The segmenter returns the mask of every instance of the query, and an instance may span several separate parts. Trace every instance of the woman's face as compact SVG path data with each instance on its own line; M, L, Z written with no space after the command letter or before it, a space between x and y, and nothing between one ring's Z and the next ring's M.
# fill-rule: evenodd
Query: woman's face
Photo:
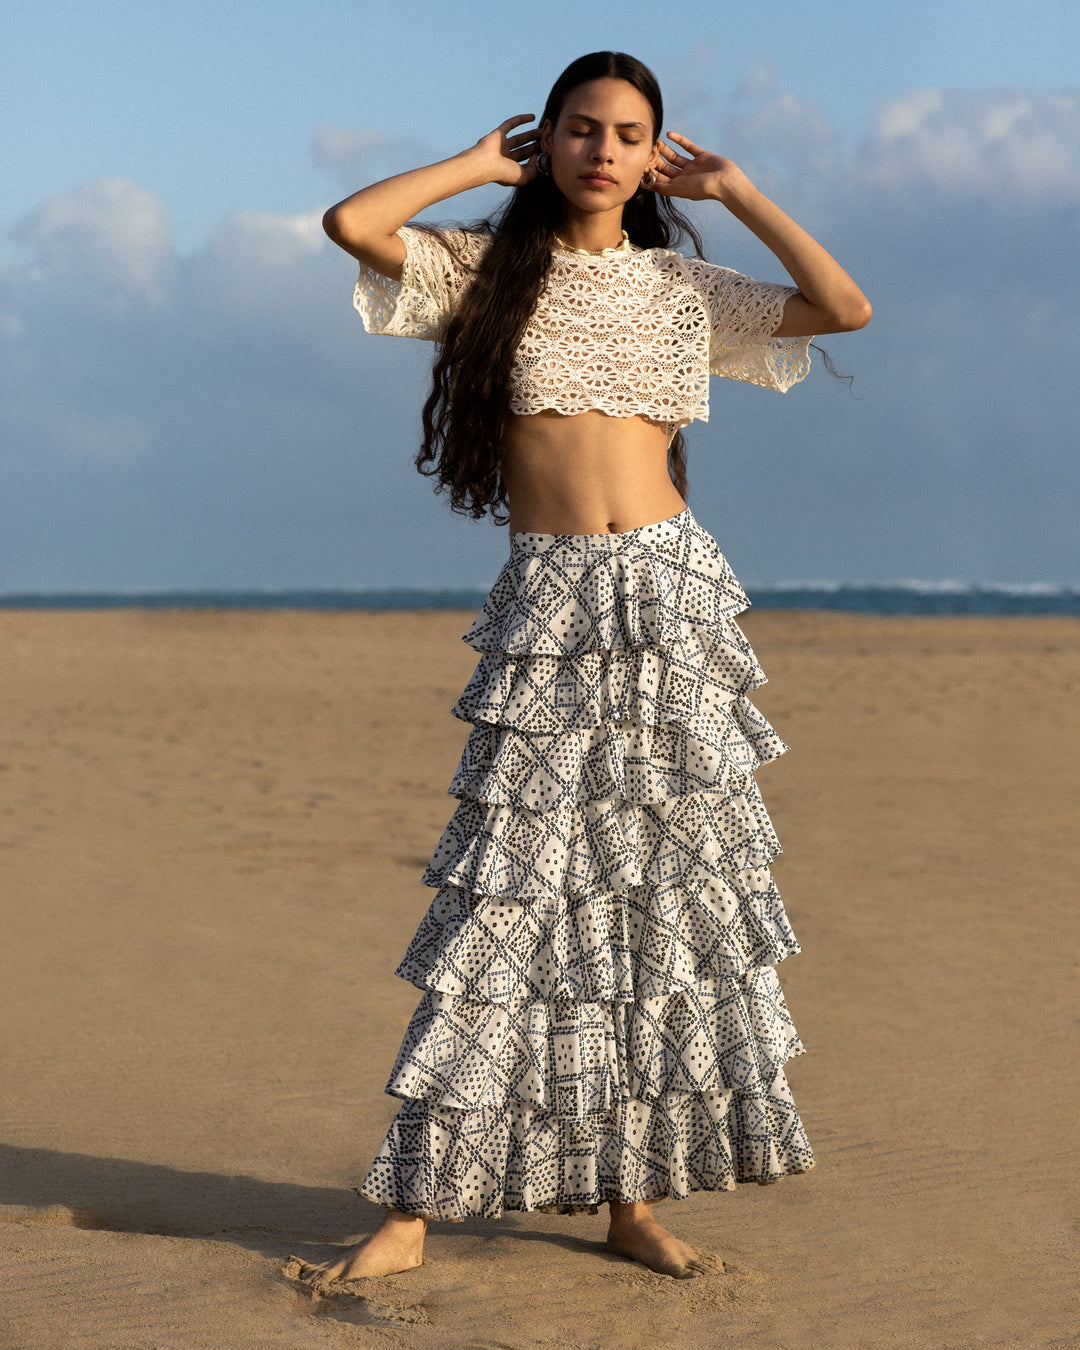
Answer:
M541 127L541 147L550 154L552 177L569 204L589 213L607 211L623 205L640 187L642 175L657 163L659 156L651 106L643 95L626 81L605 76L578 86L567 97L554 127L546 120Z

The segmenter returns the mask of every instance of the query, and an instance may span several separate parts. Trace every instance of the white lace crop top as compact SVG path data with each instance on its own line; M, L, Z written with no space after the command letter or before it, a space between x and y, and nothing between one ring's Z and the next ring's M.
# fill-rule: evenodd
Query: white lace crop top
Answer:
M561 249L554 252L547 282L521 339L512 370L511 412L524 415L545 411L571 415L594 409L618 418L639 415L674 429L708 417L709 373L785 392L809 370L808 337L773 337L794 286L759 282L729 269L660 248L630 249L592 255ZM368 332L440 341L454 305L488 243L487 235L459 230L442 231L459 256L460 262L427 231L404 227L398 232L408 249L401 280L396 282L362 265L353 300Z

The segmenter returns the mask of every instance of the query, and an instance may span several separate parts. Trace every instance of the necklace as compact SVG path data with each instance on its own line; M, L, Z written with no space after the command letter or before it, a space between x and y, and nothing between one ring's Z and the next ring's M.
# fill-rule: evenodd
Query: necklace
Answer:
M592 251L575 247L568 244L556 234L554 240L557 246L567 252L588 257L597 257L632 251L627 231L622 230L622 239L619 245L598 250Z

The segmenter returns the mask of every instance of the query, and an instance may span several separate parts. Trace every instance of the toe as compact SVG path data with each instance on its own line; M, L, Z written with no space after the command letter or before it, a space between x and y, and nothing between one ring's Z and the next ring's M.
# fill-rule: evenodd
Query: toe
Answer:
M724 1265L721 1259L709 1253L702 1253L687 1262L687 1267L696 1274L706 1275L724 1272Z
M333 1283L337 1276L338 1263L325 1262L313 1265L309 1264L303 1264L299 1273L298 1278L318 1291Z
M287 1278L312 1286L319 1278L321 1273L318 1268L311 1265L292 1255L282 1270Z

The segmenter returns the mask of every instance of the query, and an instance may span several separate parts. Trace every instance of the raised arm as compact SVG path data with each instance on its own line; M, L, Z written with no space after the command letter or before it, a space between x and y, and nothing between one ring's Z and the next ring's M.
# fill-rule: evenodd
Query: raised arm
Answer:
M378 272L399 281L405 257L405 246L396 231L423 209L466 190L493 182L512 187L528 181L536 170L529 162L538 149L536 130L511 135L514 128L534 120L530 114L511 117L468 149L446 160L407 172L365 187L329 209L322 218L326 234L344 250Z
M772 250L798 287L798 293L788 299L776 336L812 335L855 330L864 327L873 315L870 303L855 282L819 243L754 186L742 170L729 159L710 153L678 133L669 133L668 139L678 144L683 154L661 143L662 158L654 191L666 196L719 201Z

